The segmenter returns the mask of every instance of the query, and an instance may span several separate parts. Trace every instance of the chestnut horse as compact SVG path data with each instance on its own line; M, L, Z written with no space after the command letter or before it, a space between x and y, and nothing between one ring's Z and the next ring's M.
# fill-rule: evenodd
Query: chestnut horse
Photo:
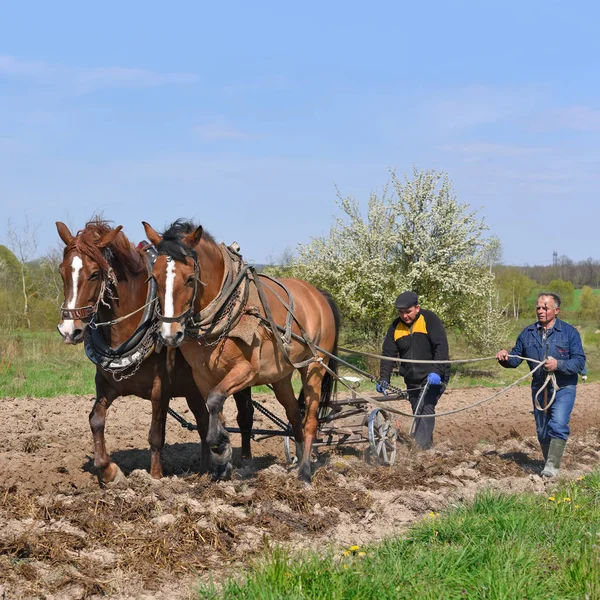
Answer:
M208 415L205 402L194 381L191 370L179 351L167 358L167 350L154 352L154 340L148 338L139 352L136 345L147 334L156 335L147 328L152 325L153 307L146 307L148 294L148 269L144 250L134 247L121 231L121 227L112 228L104 221L97 219L90 222L74 236L63 222L56 223L59 235L66 246L59 270L63 280L65 300L58 329L66 344L77 344L86 340L86 352L90 355L89 347L101 347L100 356L118 358L122 355L140 352L126 369L112 369L106 362L96 360L96 399L89 417L94 446L94 461L101 485L124 478L121 470L109 457L106 448L104 432L107 410L117 397L132 395L152 400L152 416L148 439L151 450L151 475L156 478L162 477L161 454L164 445L167 411L171 397L185 396L189 407L195 417L201 440L201 467L204 471L214 458L216 474L220 472L217 457L212 457L207 441ZM250 393L248 388L235 395L238 408L238 423L242 432L242 456L250 457L250 439L253 417Z
M332 354L336 353L339 327L339 313L331 297L303 280L257 277L236 253L217 243L202 227L180 220L172 224L161 237L149 224L144 223L146 234L159 253L153 268L161 308L159 338L167 346L180 347L193 372L194 378L202 394L206 397L209 414L208 442L214 451L225 452L229 443L227 434L217 418L227 397L248 386L271 384L278 400L284 407L293 431L300 456L298 478L308 483L312 479L310 456L317 432L319 408L326 406L332 392L336 365L323 350ZM303 387L304 417L290 382L295 368L300 371ZM286 331L284 339L274 329Z

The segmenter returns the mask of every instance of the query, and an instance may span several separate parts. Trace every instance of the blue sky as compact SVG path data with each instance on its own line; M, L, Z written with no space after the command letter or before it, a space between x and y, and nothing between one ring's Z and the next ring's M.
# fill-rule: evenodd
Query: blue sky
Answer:
M261 263L316 236L326 235L336 213L336 188L366 204L370 192L383 188L391 170L410 173L413 167L448 171L459 199L475 208L502 242L506 264L549 264L554 250L573 259L600 258L596 241L599 217L600 161L600 4L589 2L311 2L110 2L30 2L0 3L0 244L9 218L19 228L27 217L38 226L39 254L58 244L54 221L63 220L78 230L96 210L123 227L132 241L143 238L142 218L159 230L176 217L195 218L220 241L238 241L246 258Z

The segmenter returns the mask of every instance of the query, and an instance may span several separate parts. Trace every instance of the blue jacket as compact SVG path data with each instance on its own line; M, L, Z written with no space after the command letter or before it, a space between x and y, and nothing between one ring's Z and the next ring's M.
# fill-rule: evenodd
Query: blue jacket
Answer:
M566 322L556 319L553 328L549 331L545 344L542 341L542 331L538 322L526 327L519 336L514 347L508 354L517 355L542 361L549 357L557 358L556 382L559 388L569 385L577 385L578 375L585 367L586 356L583 349L580 335L576 328ZM534 389L539 388L544 382L546 375L546 371L540 367L533 376L532 385ZM510 358L507 363L499 363L504 367L515 368L521 364L522 359ZM528 361L529 369L533 370L538 364Z

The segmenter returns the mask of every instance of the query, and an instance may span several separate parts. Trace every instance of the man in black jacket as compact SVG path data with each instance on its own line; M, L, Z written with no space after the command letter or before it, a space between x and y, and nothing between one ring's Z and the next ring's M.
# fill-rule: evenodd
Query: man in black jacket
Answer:
M420 308L417 294L410 290L399 295L395 303L400 315L391 324L384 340L382 352L382 356L422 360L449 360L447 336L441 320L431 311ZM427 382L428 388L417 414L431 415L435 414L435 407L449 379L449 364L433 364L401 362L400 373L406 384L413 413L416 414L422 389ZM434 418L416 419L416 425L413 435L418 446L425 450L433 445ZM381 360L380 379L375 389L380 393L384 393L389 384L394 361Z

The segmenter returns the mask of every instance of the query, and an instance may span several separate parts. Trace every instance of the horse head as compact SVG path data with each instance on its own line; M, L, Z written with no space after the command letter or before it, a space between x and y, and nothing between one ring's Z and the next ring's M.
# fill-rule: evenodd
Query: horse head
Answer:
M183 342L187 320L193 314L198 292L200 266L195 248L201 240L203 231L202 225L197 227L189 222L177 220L161 236L147 222L142 222L148 239L157 249L158 255L154 264L152 275L157 283L159 306L157 305L156 315L161 324L158 334L160 341L168 347L177 347Z
M91 228L89 223L85 229L74 236L63 222L56 222L57 230L61 239L65 244L63 259L59 267L59 271L63 281L64 291L64 300L61 310L61 320L57 328L65 343L77 344L83 341L84 332L89 322L96 312L107 287L115 277L103 251L117 238L122 226L112 229L104 225Z

